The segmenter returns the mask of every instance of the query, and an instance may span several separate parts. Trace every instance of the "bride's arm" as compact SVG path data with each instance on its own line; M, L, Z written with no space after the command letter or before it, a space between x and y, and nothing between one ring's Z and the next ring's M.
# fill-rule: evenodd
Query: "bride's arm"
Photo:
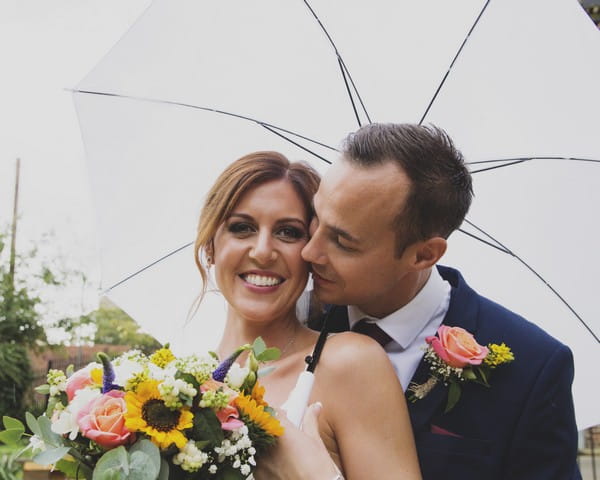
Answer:
M333 439L337 447L340 465L347 480L373 478L381 480L421 479L414 441L403 391L388 357L380 346L370 338L352 333L334 335L326 343L321 360L316 370L315 385L312 398L323 403L323 409L320 419L321 433L331 450Z

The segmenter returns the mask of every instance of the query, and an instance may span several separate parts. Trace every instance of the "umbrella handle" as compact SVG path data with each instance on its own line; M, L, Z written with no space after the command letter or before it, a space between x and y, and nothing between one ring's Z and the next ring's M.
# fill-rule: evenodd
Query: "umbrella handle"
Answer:
M289 396L286 402L282 405L281 409L285 411L289 421L297 427L301 425L302 421L313 386L314 380L314 375L312 372L302 371L299 376L296 384Z

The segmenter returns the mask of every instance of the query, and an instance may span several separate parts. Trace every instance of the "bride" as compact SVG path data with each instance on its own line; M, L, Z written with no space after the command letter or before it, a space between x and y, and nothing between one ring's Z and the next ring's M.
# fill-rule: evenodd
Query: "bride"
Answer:
M195 246L196 262L203 281L203 294L207 289L208 269L213 268L218 288L229 304L224 333L217 350L221 359L225 358L241 344L250 343L260 335L268 346L279 347L281 357L272 363L276 370L260 380L266 389L266 401L277 407L285 402L299 375L305 368L304 358L312 352L319 334L299 324L296 314L296 303L307 283L309 268L299 254L309 238L309 225L312 214L312 198L318 188L319 176L313 169L301 163L291 163L281 154L274 152L257 152L245 156L231 164L220 176L208 194L200 217ZM310 401L323 404L319 420L319 432L333 460L346 479L420 479L418 463L403 391L385 352L376 342L367 336L347 332L328 337L315 373L315 381Z

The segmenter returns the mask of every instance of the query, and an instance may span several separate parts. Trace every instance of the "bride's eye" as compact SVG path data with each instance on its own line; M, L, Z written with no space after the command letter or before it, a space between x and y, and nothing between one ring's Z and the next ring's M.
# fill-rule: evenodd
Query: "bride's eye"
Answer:
M290 226L284 226L279 228L276 233L277 237L285 241L296 241L301 239L306 238L306 233L304 229L298 227Z
M233 222L227 225L227 229L229 232L237 236L245 236L250 234L254 232L255 230L254 226L248 223L244 222Z

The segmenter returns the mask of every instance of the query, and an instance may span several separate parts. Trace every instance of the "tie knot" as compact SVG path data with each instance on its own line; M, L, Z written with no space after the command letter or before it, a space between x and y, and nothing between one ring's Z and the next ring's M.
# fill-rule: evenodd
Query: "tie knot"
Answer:
M369 336L379 343L384 349L386 345L392 341L392 338L375 323L372 322L367 319L362 319L357 323L356 323L352 329L352 331Z

